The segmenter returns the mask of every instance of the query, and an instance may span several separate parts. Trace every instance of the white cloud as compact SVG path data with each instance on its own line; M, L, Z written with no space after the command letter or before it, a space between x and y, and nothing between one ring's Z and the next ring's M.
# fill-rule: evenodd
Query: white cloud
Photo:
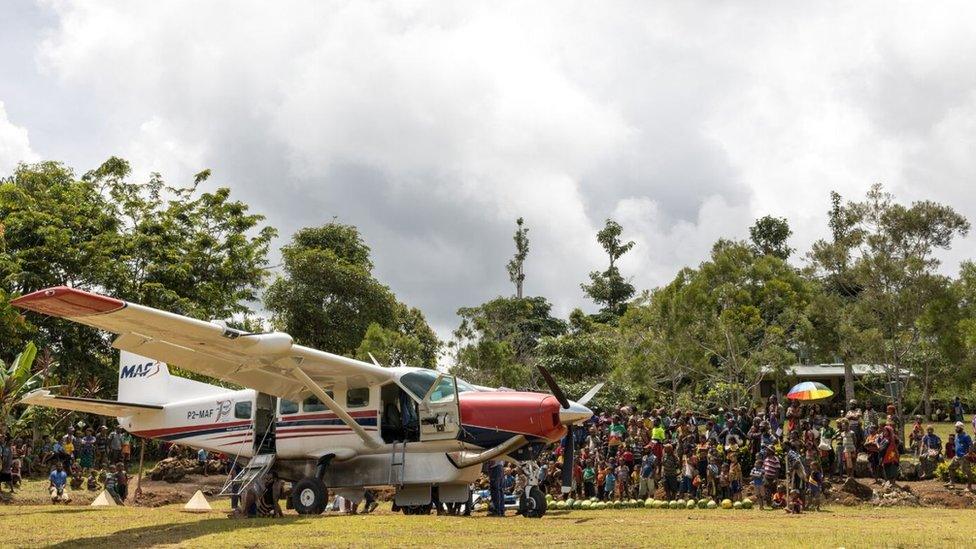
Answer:
M27 129L12 123L8 118L4 103L0 100L0 175L7 175L21 162L33 162L39 158L32 150L29 142Z
M198 3L125 1L116 3L58 2L47 4L57 20L38 47L39 66L59 87L92 98L82 104L55 107L84 109L103 125L101 150L129 157L139 171L159 170L170 180L184 179L203 167L214 168L216 184L229 184L286 235L299 226L321 223L335 216L360 226L373 248L379 274L405 300L424 308L443 334L454 323L453 310L511 290L504 271L515 216L524 216L531 230L527 290L551 298L561 314L584 301L578 284L606 262L594 236L606 217L615 216L639 245L622 263L641 287L667 282L679 267L700 263L719 236L744 237L753 218L769 213L790 218L800 252L824 234L830 189L854 199L877 180L908 200L928 197L948 202L976 220L976 201L968 190L976 165L976 71L976 35L969 29L975 6L964 1L941 7L889 3L632 3L380 2ZM972 237L946 257L950 269L971 250Z

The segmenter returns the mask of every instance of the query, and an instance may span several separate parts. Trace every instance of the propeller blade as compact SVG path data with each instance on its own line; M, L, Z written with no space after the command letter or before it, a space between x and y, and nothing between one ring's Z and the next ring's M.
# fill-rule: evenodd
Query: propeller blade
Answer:
M603 388L605 384L604 382L600 382L593 386L577 403L581 405L585 405Z
M564 409L568 409L570 407L570 403L563 392L547 369L540 365L536 365L545 380L550 390L553 395Z
M573 472L574 467L575 439L572 427L570 427L564 440L563 445L562 485L561 491L564 495L572 490Z

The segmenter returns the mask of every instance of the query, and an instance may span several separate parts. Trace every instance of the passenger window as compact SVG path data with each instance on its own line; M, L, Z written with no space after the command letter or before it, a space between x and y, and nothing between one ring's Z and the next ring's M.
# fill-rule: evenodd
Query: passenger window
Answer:
M295 414L299 412L299 407L298 403L284 399L280 399L280 411L281 415Z
M236 402L235 407L234 417L238 419L251 419L252 408L252 404L249 400L244 402Z
M363 407L369 404L369 387L363 388L348 389L346 395L346 403L348 408Z
M302 404L302 408L303 412L317 412L327 410L326 405L321 402L317 397L313 395L305 399ZM332 391L326 391L326 393L330 398L334 398Z

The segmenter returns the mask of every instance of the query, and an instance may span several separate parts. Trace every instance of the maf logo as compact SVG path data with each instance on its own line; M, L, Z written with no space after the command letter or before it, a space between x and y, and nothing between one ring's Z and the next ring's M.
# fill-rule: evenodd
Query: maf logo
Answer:
M136 364L128 366L123 366L120 373L120 379L139 378L146 378L151 377L159 373L160 368L158 362L151 362L143 364Z

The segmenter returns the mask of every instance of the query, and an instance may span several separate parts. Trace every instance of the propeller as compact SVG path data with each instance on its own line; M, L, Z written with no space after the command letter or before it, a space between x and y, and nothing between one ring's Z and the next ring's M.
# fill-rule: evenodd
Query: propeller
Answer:
M569 401L548 370L541 365L536 365L553 395L564 409L569 409L570 405Z
M562 442L563 452L563 461L561 475L562 486L560 491L564 494L571 492L572 487L575 452L575 439L572 425L568 425L567 433ZM553 395L560 404L562 408L566 410L570 409L571 405L569 401L553 377L547 369L541 365L536 365Z
M604 387L605 383L603 382L599 382L592 387L577 403L583 405L585 405Z
M573 427L569 426L567 433L563 441L563 462L561 479L562 483L561 491L564 495L572 491L573 472L575 463L575 437L573 431Z

